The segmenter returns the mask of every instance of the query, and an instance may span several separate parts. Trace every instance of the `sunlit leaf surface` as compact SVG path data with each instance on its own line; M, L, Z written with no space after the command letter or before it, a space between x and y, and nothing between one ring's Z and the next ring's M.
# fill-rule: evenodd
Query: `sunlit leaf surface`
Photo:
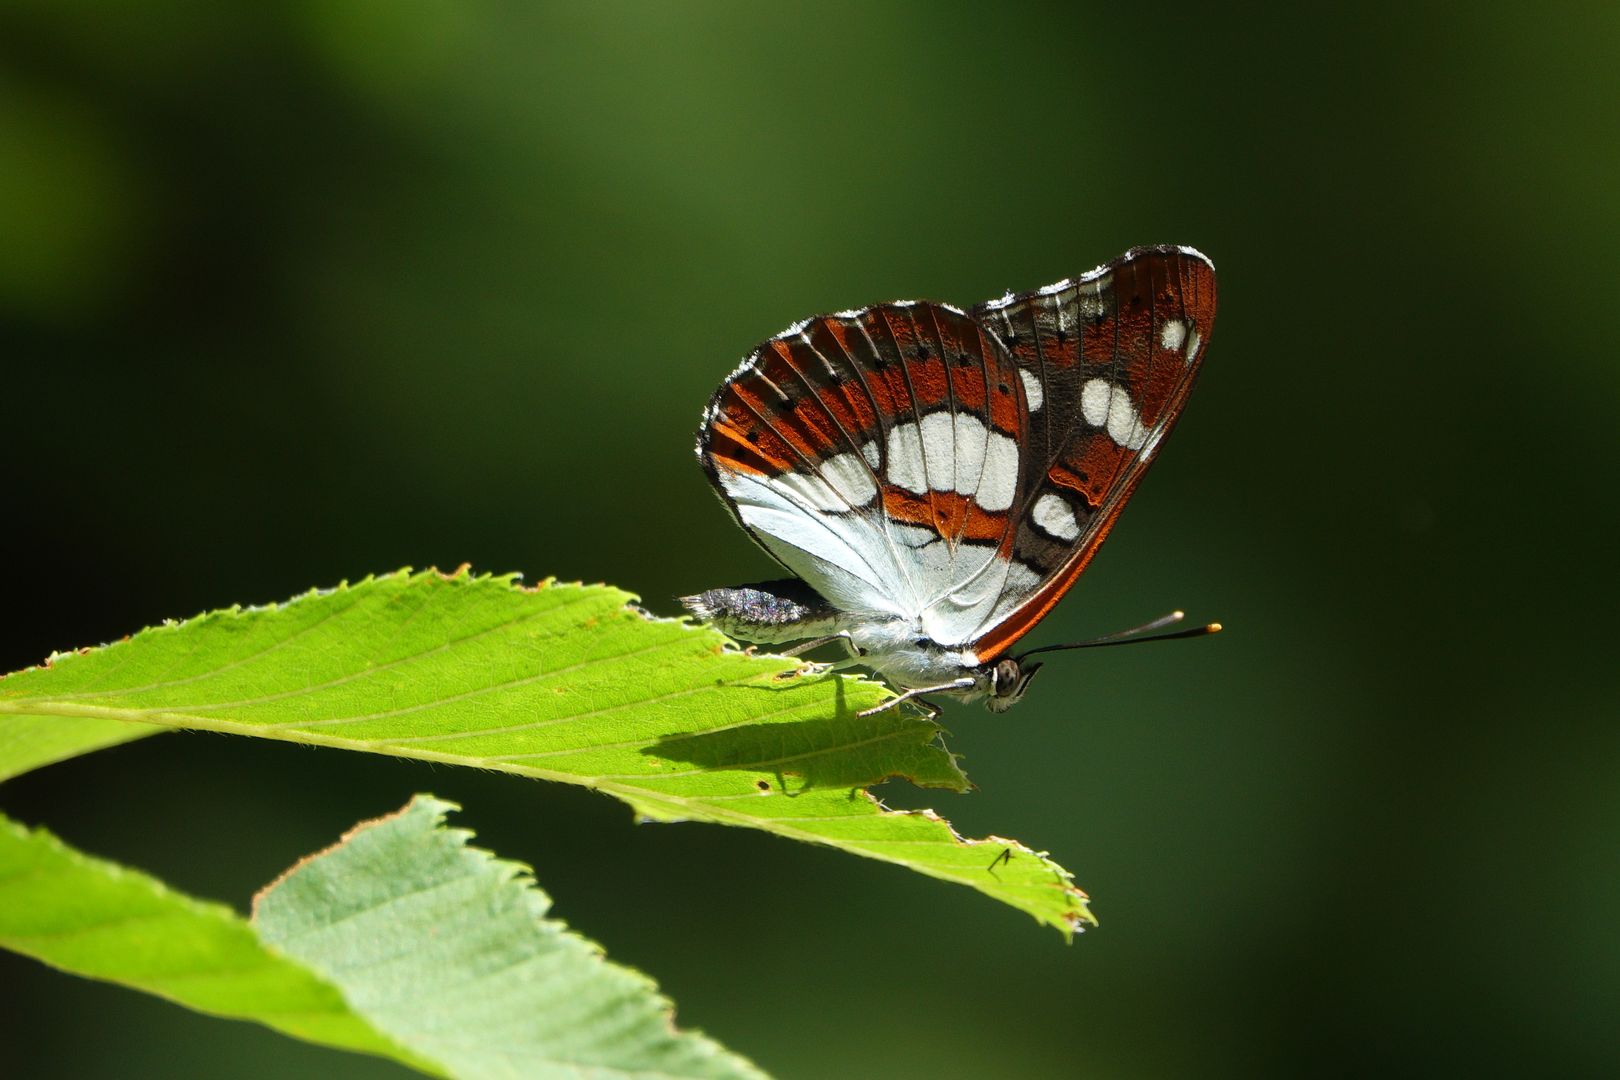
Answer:
M889 691L863 678L815 672L787 658L745 654L712 629L649 617L632 607L630 595L610 587L552 584L523 589L508 578L399 572L269 607L225 610L151 629L107 647L54 657L51 663L0 679L0 777L117 740L110 723L219 731L473 766L587 786L622 799L646 819L706 821L750 827L903 865L923 873L973 887L1068 933L1090 919L1083 896L1058 865L1012 840L963 840L933 813L887 811L863 789L891 777L961 791L968 785L932 722L899 708L859 717Z

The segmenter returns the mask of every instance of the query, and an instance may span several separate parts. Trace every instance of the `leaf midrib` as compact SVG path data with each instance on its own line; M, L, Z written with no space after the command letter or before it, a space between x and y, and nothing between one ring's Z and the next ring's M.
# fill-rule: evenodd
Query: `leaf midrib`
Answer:
M600 778L508 763L504 759L451 754L407 747L396 749L389 743L336 738L319 734L265 729L255 725L166 711L133 710L83 704L33 701L29 702L0 702L0 714L30 715L89 716L147 724L158 727L187 727L230 734L256 735L282 741L308 743L346 749L362 748L432 762L484 768L586 787L636 802L664 803L697 815L718 818L734 825L756 827L767 822L770 832L807 842L836 847L858 847L868 842L835 840L789 824L800 819L739 812L706 800L626 783L623 774ZM872 858L916 868L926 874L983 889L971 878L935 869L928 864L870 852ZM647 779L661 779L704 772L698 769L693 773L659 773ZM734 768L745 769L753 767L743 762ZM850 746L866 745L871 740L863 740ZM829 752L844 750L843 746L829 748Z

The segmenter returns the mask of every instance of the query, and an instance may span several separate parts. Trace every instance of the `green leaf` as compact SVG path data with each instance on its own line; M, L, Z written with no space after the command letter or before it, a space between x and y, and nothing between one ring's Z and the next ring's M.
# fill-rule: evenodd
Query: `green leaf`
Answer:
M79 853L42 830L31 830L0 816L0 945L66 971L143 990L207 1014L254 1021L310 1042L388 1057L435 1072L352 1011L336 986L264 946L248 923L224 906L185 897L146 875Z
M95 717L55 716L11 716L0 719L0 781L48 764L68 759L81 754L159 733L122 720Z
M397 814L356 827L332 848L301 862L260 894L251 924L223 906L179 895L148 876L75 852L50 835L0 818L0 945L70 972L141 989L211 1015L255 1021L314 1043L382 1056L434 1075L474 1078L677 1077L710 1080L764 1080L760 1070L701 1035L674 1030L671 1005L644 975L605 961L600 948L544 917L551 903L521 866L468 846L469 831L442 827L450 803L420 795Z
M544 917L551 903L522 867L466 845L470 832L442 827L445 814L455 806L428 796L419 796L398 814L365 824L347 834L339 845L300 864L258 897L253 921L264 940L339 985L359 1012L400 1043L459 1077L634 1077L763 1078L756 1067L700 1035L674 1032L670 1005L646 976L603 960L600 948Z
M630 605L630 595L609 587L554 584L522 589L509 578L400 572L270 607L226 610L147 630L111 646L53 657L51 664L0 678L0 777L108 742L111 723L220 731L479 767L585 786L618 797L647 819L705 821L750 827L887 861L977 889L1069 934L1092 916L1063 868L1013 840L963 840L933 813L888 811L863 789L893 776L960 792L969 786L933 722L899 708L858 716L890 691L864 678L820 672L788 658L742 653L713 629L648 616Z

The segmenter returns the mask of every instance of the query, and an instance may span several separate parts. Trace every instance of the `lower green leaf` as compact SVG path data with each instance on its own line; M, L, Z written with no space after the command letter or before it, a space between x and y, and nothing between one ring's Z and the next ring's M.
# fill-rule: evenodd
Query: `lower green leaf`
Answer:
M258 897L253 921L264 940L339 986L357 1011L398 1042L460 1077L644 1077L763 1078L756 1067L701 1036L673 1030L670 1005L646 976L603 960L600 948L545 917L550 903L521 866L467 845L468 831L441 827L451 804L420 795L400 813L360 826L335 847L300 864Z
M764 1080L758 1068L701 1035L674 1030L671 1005L644 975L604 960L601 949L545 916L550 904L523 867L467 845L469 831L442 827L450 803L419 795L402 812L352 829L336 846L301 862L258 895L251 924L223 906L182 896L146 875L78 853L48 834L0 818L0 945L69 972L144 990L207 1014L254 1021L309 1042L382 1056L431 1074L467 1078L677 1077L698 1080Z
M336 986L264 946L248 923L224 906L187 897L144 874L79 853L43 830L32 830L0 816L0 945L65 971L142 990L207 1014L254 1021L310 1042L392 1058L428 1071L439 1071L395 1043L352 1010Z

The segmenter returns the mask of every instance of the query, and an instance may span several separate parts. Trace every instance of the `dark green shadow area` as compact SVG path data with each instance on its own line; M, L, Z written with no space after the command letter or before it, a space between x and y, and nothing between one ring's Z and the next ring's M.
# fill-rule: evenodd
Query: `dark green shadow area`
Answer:
M816 681L830 679L838 683L837 710L832 716L777 722L749 723L720 730L665 736L641 752L658 759L707 770L732 770L771 774L775 789L790 795L814 789L867 787L896 777L920 786L964 792L972 786L943 743L944 730L934 722L901 706L863 717L847 700L842 677L829 674L814 677ZM774 695L801 683L788 679L779 686L739 685L728 692L752 695ZM769 715L773 709L751 705L748 711Z

